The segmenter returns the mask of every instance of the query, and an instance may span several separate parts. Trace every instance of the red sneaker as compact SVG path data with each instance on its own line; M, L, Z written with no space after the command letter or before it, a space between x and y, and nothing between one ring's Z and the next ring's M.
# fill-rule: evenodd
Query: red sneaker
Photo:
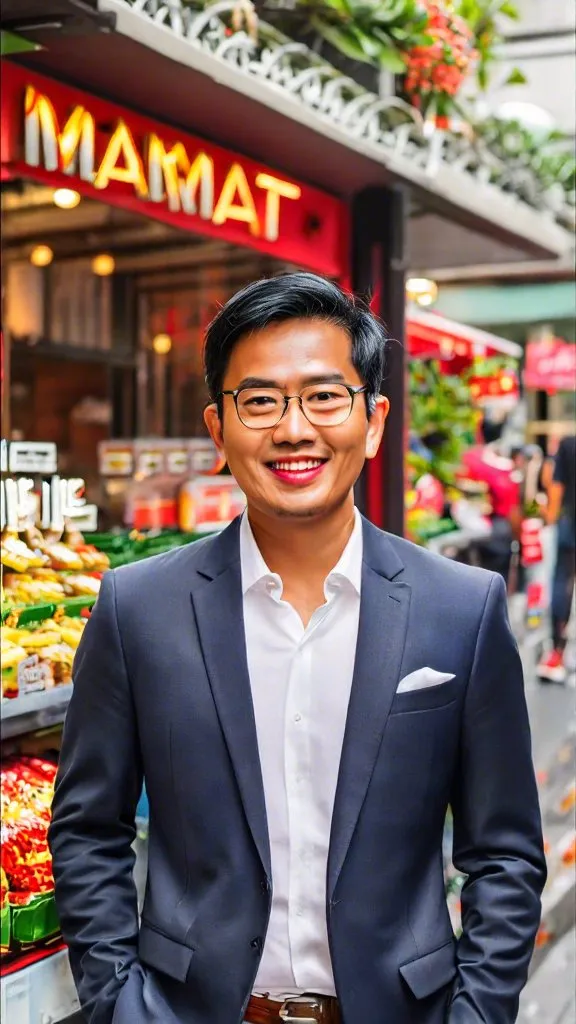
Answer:
M566 681L567 673L563 661L563 653L558 650L552 650L539 664L537 670L537 674L540 679L548 682L563 683Z

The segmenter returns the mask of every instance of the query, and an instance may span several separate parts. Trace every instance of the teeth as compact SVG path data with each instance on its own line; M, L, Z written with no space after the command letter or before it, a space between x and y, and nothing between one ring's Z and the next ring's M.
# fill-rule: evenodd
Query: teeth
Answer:
M301 460L297 462L293 461L289 462L275 462L272 464L274 469L287 472L301 472L314 469L322 464L322 460Z

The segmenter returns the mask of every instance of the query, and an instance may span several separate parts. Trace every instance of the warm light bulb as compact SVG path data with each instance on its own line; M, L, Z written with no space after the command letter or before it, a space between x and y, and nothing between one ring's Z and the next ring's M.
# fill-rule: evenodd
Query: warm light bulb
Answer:
M66 188L59 188L54 191L53 196L53 201L56 206L62 209L73 209L80 203L81 197L79 193L74 190Z
M54 254L51 248L46 245L36 245L30 254L30 262L37 267L46 267L52 262Z
M113 256L109 254L103 253L94 257L91 264L92 270L95 275L103 277L113 275L115 268L115 261Z
M155 352L160 355L166 355L171 349L172 345L172 341L169 335L164 333L160 333L154 337L152 345Z
M425 278L408 278L406 282L406 294L409 300L423 306L432 305L436 300L438 296L438 286L433 280Z

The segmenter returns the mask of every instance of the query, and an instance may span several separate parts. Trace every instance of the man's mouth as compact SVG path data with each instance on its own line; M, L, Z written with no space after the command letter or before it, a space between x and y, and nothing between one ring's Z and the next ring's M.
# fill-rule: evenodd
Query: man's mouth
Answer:
M313 458L300 458L298 459L281 459L266 463L269 470L274 473L277 479L293 484L305 484L310 482L318 476L328 461L327 459Z

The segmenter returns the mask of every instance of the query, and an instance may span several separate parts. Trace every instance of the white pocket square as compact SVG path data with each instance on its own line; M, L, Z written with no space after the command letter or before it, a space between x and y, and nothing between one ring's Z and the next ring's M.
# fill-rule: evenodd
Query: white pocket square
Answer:
M455 678L454 674L444 673L435 670L429 667L425 667L412 672L401 680L397 689L397 693L402 693L440 685L449 681Z

